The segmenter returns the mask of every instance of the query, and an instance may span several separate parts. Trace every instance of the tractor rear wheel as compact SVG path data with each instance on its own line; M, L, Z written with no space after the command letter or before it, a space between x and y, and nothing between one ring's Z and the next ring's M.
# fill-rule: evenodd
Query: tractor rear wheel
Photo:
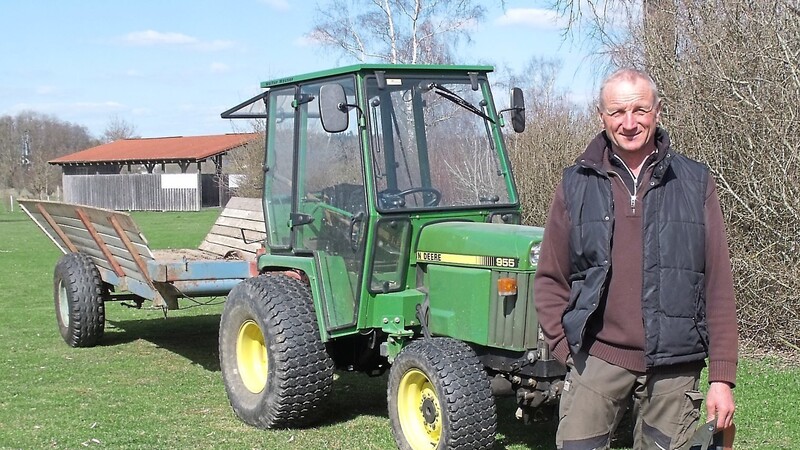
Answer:
M486 449L493 447L496 428L496 415L494 399L488 378L473 350L463 342L448 338L434 338L415 341L402 350L391 366L388 385L388 398L389 414L393 434L398 447L403 450Z
M247 424L261 428L299 427L311 423L317 416L318 407L330 391L333 380L333 363L321 341L311 294L306 283L281 275L263 275L240 282L229 294L221 317L219 341L220 366L228 398L236 415Z
M65 342L72 347L93 347L103 335L105 318L104 303L105 286L97 268L90 257L81 253L68 253L61 257L54 270L54 300L57 322L60 333Z

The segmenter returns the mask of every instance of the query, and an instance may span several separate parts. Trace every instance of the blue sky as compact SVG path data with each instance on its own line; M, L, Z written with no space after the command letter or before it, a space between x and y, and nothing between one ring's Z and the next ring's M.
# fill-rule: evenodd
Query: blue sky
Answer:
M137 135L148 137L215 134L233 132L230 122L219 118L222 111L258 93L260 81L349 64L303 38L313 27L317 1L265 0L150 0L128 1L88 0L1 0L0 13L0 115L14 115L25 110L51 115L59 119L87 127L90 133L99 138L113 117L134 125ZM579 100L591 98L594 89L590 61L576 44L562 40L559 18L540 1L506 0L505 11L499 7L500 2L481 1L488 9L487 19L472 32L473 44L460 49L460 62L488 64L520 71L532 57L560 58L564 66L557 83Z

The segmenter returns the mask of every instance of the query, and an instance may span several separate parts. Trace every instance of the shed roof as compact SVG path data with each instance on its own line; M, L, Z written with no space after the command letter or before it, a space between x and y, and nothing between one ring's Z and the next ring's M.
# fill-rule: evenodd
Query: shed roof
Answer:
M152 138L141 138L123 139L87 149L48 161L52 165L78 165L111 163L116 164L139 164L147 162L158 163L197 162L218 155L223 154L233 149L255 140L259 137L259 133L237 133L233 134L196 136L183 136Z

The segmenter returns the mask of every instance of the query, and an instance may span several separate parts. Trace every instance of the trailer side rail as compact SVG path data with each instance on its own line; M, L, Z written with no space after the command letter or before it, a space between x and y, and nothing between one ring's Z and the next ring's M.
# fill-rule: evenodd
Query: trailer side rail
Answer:
M63 253L80 252L90 257L99 270L104 281L115 286L117 289L131 292L142 297L157 301L160 296L148 276L148 264L155 259L147 241L129 214L101 208L41 200L21 199L17 201L26 213Z

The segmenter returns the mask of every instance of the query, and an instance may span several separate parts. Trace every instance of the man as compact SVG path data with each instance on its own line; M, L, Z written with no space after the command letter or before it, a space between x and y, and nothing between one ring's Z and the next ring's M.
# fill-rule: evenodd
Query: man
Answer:
M733 395L738 357L738 337L732 275L723 220L714 182L706 167L673 151L667 132L657 126L662 106L655 83L647 74L633 69L622 69L607 77L599 92L598 113L605 128L589 144L574 166L566 168L551 205L535 281L536 305L544 334L554 356L569 367L562 396L556 441L559 449L608 449L611 435L632 397L637 415L634 440L636 449L679 448L690 438L698 424L703 396L699 389L699 375L708 357L709 386L705 400L709 420L716 417L718 429L731 426L734 409Z

